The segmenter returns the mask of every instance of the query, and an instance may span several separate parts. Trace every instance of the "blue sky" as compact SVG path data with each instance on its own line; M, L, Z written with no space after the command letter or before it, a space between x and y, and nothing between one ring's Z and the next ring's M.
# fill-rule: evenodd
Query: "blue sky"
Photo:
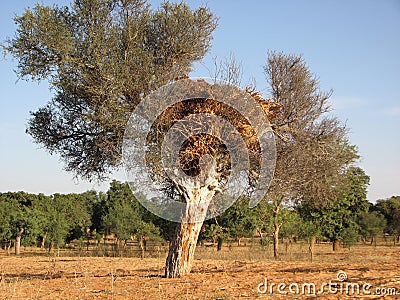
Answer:
M319 77L322 90L334 90L331 101L334 112L350 129L350 141L358 146L362 157L360 165L372 179L367 198L372 201L400 194L400 17L400 0L370 1L366 0L342 1L337 0L317 1L231 1L225 0L195 1L188 1L192 8L205 3L219 18L219 26L214 35L213 46L210 53L201 64L196 64L195 76L209 76L208 68L212 67L212 57L224 58L233 53L243 66L243 85L255 78L258 87L267 97L268 87L262 68L266 61L268 49L303 55L310 68ZM81 192L92 188L106 190L109 183L97 184L74 180L73 175L63 171L63 164L57 156L51 156L31 139L25 132L25 126L30 112L44 105L52 96L46 83L18 81L14 71L16 64L10 57L0 60L0 192L24 190L29 192L50 194L55 193ZM37 1L0 1L0 40L13 36L15 29L12 17L23 12L24 7L33 6ZM47 1L39 1L45 4L68 4L69 1ZM120 171L111 178L126 180ZM150 1L156 6L160 1Z

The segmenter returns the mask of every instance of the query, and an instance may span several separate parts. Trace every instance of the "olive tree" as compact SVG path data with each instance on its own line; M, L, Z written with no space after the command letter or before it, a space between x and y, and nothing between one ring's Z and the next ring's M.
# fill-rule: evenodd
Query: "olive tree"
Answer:
M87 179L102 179L120 163L121 146L125 125L133 109L145 95L177 77L190 71L192 63L202 58L210 47L211 35L216 26L216 19L210 11L203 6L193 11L185 3L173 4L165 1L158 9L154 10L143 0L77 0L67 7L37 5L14 19L17 29L14 37L6 41L4 49L18 60L17 76L24 79L41 80L47 79L54 95L47 105L32 113L27 130L37 143L41 144L51 153L58 153L65 163L65 169Z

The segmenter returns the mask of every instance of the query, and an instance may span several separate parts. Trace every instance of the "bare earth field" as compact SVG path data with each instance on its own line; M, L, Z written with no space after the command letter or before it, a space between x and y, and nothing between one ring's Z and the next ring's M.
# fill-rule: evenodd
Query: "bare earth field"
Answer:
M293 245L287 252L283 248L281 260L277 261L271 258L269 249L248 246L225 248L218 252L213 248L198 248L192 272L188 277L177 279L167 279L162 277L165 258L164 252L155 258L68 257L49 255L23 256L19 257L0 255L0 299L180 299L315 299L345 299L362 298L375 299L379 298L400 299L400 246L366 246L361 245L351 249L341 249L337 253L331 252L331 245L317 244L314 261L310 262L306 254L306 245ZM337 278L338 272L344 272L348 279L340 282Z

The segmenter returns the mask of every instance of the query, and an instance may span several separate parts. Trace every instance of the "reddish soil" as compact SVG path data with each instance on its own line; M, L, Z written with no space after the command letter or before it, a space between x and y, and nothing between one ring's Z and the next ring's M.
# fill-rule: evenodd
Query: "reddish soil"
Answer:
M387 299L400 299L400 246L358 246L350 250L342 249L338 252L332 252L329 245L317 245L314 261L310 262L304 252L305 246L296 252L294 247L284 254L280 260L273 260L268 250L252 247L230 247L218 252L213 248L198 248L193 268L191 274L184 278L172 279L163 278L165 257L165 252L157 258L66 257L46 256L0 256L0 299L175 299L282 299L286 298L299 299L342 299L365 298L372 299L384 297L376 293L383 293ZM321 289L321 285L327 283L321 295L315 295L312 289L308 292L307 284L315 284L318 293ZM338 281L337 276L338 272L346 272L347 281ZM360 286L360 293L347 287L348 295L345 286L350 284ZM287 295L278 292L279 283L287 284L279 286ZM264 285L258 286L266 280L268 285L266 291ZM365 289L366 293L362 290L364 284L370 284ZM331 283L331 292L327 285Z

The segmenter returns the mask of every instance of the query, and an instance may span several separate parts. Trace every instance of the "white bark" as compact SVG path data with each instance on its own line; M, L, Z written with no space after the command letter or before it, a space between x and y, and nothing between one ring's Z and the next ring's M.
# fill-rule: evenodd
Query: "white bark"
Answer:
M202 168L201 174L194 180L189 180L176 182L176 186L186 202L187 206L181 221L177 226L174 239L171 244L166 262L165 275L168 278L180 277L190 273L198 237L204 220L206 216L209 204L218 189L218 175L215 170L215 161L212 157Z

